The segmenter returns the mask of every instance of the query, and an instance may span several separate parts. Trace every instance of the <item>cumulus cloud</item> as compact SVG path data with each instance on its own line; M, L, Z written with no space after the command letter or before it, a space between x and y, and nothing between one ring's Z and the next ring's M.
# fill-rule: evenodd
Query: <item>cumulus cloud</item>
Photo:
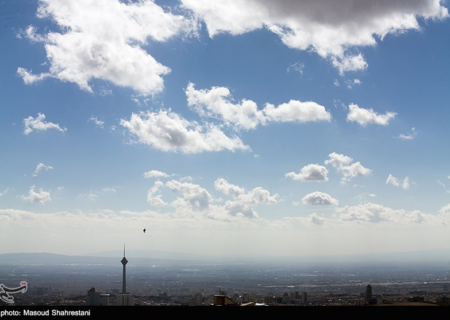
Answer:
M236 198L246 193L245 189L241 187L234 185L230 184L226 179L220 178L214 182L214 186L216 190L220 191L229 196Z
M353 87L353 86L357 85L361 85L362 81L358 79L355 79L351 80L346 80L345 83L346 84L348 89L352 89Z
M288 177L293 179L294 180L311 181L315 181L319 182L324 181L328 181L328 170L323 166L316 164L311 164L304 166L298 174L294 172L290 172L285 174L285 177Z
M216 190L220 191L234 198L225 202L224 209L228 215L235 216L241 216L254 219L259 217L257 213L253 209L254 206L259 204L270 205L278 202L278 194L271 195L270 192L260 187L255 188L252 190L248 191L241 187L231 184L226 180L222 178L218 178L214 183Z
M44 204L47 202L51 201L51 196L49 192L45 191L41 188L40 188L38 192L34 191L35 187L34 185L30 188L28 196L22 195L21 198L25 201L27 201L33 203L37 203Z
M443 214L445 214L450 213L450 204L447 205L441 208L439 212Z
M363 166L358 162L350 164L353 160L353 159L347 156L333 152L333 153L329 154L329 159L325 161L325 165L332 165L342 176L341 183L345 184L348 181L358 176L365 176L370 174L372 170L368 169Z
M130 120L121 119L120 124L130 131L129 132L137 138L137 142L151 146L156 149L166 151L189 153L212 152L226 150L234 151L239 150L251 150L239 138L235 136L231 138L225 135L219 127L211 124L201 125L196 122L191 122L181 117L170 110L166 111L162 110L156 113L148 112L138 114L132 113Z
M386 181L386 184L390 184L394 186L399 186L400 184L397 178L393 176L390 173Z
M155 170L151 170L144 173L144 175L145 178L165 178L171 176L166 173L161 171Z
M88 121L92 122L97 126L95 127L103 128L104 126L104 121L98 120L97 117L91 117Z
M402 188L406 190L409 189L410 185L410 182L408 177L406 177L403 182L402 184Z
M48 166L42 163L39 163L36 168L32 175L34 177L38 176L40 173L40 172L44 170L45 171L52 170L53 168L52 166Z
M390 120L396 116L396 113L392 112L388 112L383 115L378 114L371 109L366 109L358 107L356 104L349 104L349 112L347 116L347 121L356 122L362 126L366 126L367 124L388 125Z
M338 205L339 201L338 200L333 198L329 195L325 193L319 192L315 192L308 194L302 199L302 203L306 205Z
M93 190L95 191L91 191L88 193L82 194L78 194L78 197L87 198L89 201L94 202L96 201L99 196L97 192L97 191Z
M353 71L357 71L366 69L368 67L368 63L365 60L361 53L359 53L359 54L351 56L352 55L346 56L332 56L331 58L332 64L338 71L341 76L342 76L346 73L344 72Z
M113 0L85 0L73 1L43 0L38 2L38 18L45 19L52 19L62 32L51 31L43 35L37 35L34 27L28 28L26 34L31 41L44 43L49 65L49 71L35 76L23 68L18 68L18 73L27 84L43 80L48 77L53 77L65 82L71 82L77 84L80 88L89 92L93 91L90 83L93 78L108 81L118 86L131 88L141 95L152 95L163 91L163 76L169 74L171 70L157 61L142 48L150 41L164 42L178 35L195 35L198 26L196 20L186 16L176 15L166 11L152 0L144 0L136 2Z
M209 90L196 90L193 83L189 83L185 91L187 97L188 105L202 117L211 117L222 120L225 124L237 129L249 130L254 129L259 125L265 125L270 122L300 122L331 121L331 115L324 107L314 102L302 102L294 100L281 104L276 107L268 102L263 109L259 110L257 104L253 101L244 99L239 103L234 103L228 88L224 87L214 87Z
M25 84L30 85L41 81L47 78L51 77L51 75L49 74L42 74L36 75L25 69L19 67L17 71L17 75L21 77L23 80Z
M206 189L197 184L180 180L171 180L165 183L160 181L156 181L153 187L148 190L147 197L147 202L153 206L158 206L169 205L176 208L176 216L190 218L229 221L236 219L247 219L254 220L260 218L254 208L259 205L270 205L278 203L279 197L277 194L273 195L268 191L261 187L257 187L251 190L247 190L243 187L232 184L222 178L218 178L214 183L214 188L230 198L223 203L223 198L214 198L210 192ZM176 199L170 202L164 201L162 192L163 188L170 190L177 195Z
M33 116L26 117L23 121L25 128L24 130L24 134L28 135L30 133L34 131L32 130L41 131L45 131L50 129L54 129L63 132L67 131L67 129L66 128L62 128L57 124L50 122L46 122L44 121L46 117L44 114L40 113L39 112L36 118L31 117Z
M162 198L162 195L158 194L156 194L160 192L161 187L165 186L164 185L161 181L156 181L154 185L151 189L148 190L147 196L147 200L150 205L157 207L166 205L166 204Z
M368 65L361 53L355 52L359 47L375 46L378 39L382 40L388 34L396 34L411 30L420 30L418 18L433 19L443 19L449 16L447 8L441 6L440 0L414 1L406 0L394 1L353 0L333 1L321 0L299 1L253 0L218 0L214 1L204 0L181 0L184 7L192 10L205 24L211 38L221 33L237 35L264 28L278 35L283 43L290 48L313 51L325 59L329 59L334 67L341 73L366 69Z
M256 128L261 123L265 123L265 117L262 111L258 110L256 103L250 100L242 100L241 104L234 104L230 98L230 92L228 88L222 87L214 87L209 90L196 90L193 83L189 83L185 92L187 97L188 105L194 109L199 115L205 117L205 116L218 118L228 125L235 126L238 128L247 130Z
M284 217L280 222L284 225L295 225L311 227L318 226L324 226L324 225L332 223L330 219L319 216L317 213L313 213L303 217Z
M183 195L179 198L172 204L182 208L187 207L195 211L203 211L208 210L213 199L210 193L205 189L196 184L171 180L164 185L174 192Z
M388 179L387 177L386 184L394 185L392 186L399 187L400 185L400 181L395 177L390 174L389 173ZM401 185L401 187L405 190L409 189L411 183L410 182L409 177L405 177Z
M296 100L291 100L287 103L283 103L276 107L268 102L263 110L263 111L269 120L276 122L302 122L300 123L308 122L325 121L329 122L331 119L331 114L322 106L316 103L311 101L303 102Z
M345 206L345 207L336 209L336 211L339 215L339 219L343 221L351 221L373 223L389 223L412 224L441 224L446 221L441 220L444 217L438 217L434 215L423 213L417 210L409 211L402 209L394 209L377 204L370 203L354 206Z
M414 140L412 139L416 138L417 134L416 128L413 127L411 130L411 133L407 134L400 134L398 137L399 139L404 140Z

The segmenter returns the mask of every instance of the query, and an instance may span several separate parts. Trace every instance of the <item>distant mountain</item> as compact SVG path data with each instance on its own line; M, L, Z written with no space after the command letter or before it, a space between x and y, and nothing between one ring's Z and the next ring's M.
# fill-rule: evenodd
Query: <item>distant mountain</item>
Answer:
M9 265L13 264L22 265L77 265L119 265L125 252L118 250L116 251L101 252L82 255L67 255L44 252L38 253L27 253L25 252L0 254L0 265ZM130 251L126 250L126 257L130 264L137 266L160 265L173 265L206 264L232 262L233 260L214 259L214 258L205 256L170 252L136 251Z
M441 250L414 252L404 252L377 254L356 255L293 257L240 258L222 257L214 257L183 253L156 251L131 250L126 252L127 259L136 266L141 265L143 266L155 264L162 265L178 265L214 263L215 264L230 264L243 263L250 264L257 263L281 264L285 263L290 264L352 264L356 263L361 264L398 263L446 263L450 265L450 250ZM123 257L123 251L122 250L112 251L92 253L84 255L66 255L43 252L39 253L10 253L0 254L0 265L22 264L27 265L60 265L67 264L90 265L117 265Z
M209 260L212 258L206 256L184 253L175 252L159 251L135 250L126 250L126 257L133 258L163 259L186 260ZM116 250L112 251L105 251L93 253L86 254L85 256L105 257L123 257L123 250Z
M56 254L44 252L40 253L25 253L12 253L0 254L0 265L10 264L41 265L50 265L73 264L109 264L116 260L121 260L108 257L103 257L99 258L97 257L75 256Z

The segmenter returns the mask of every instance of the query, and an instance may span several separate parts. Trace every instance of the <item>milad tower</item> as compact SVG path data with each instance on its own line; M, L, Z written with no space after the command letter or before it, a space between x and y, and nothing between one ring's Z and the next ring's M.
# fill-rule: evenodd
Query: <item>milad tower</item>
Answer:
M126 288L126 265L128 262L128 261L125 256L125 243L124 245L124 256L121 262L123 266L123 284L122 293L125 294L127 293Z

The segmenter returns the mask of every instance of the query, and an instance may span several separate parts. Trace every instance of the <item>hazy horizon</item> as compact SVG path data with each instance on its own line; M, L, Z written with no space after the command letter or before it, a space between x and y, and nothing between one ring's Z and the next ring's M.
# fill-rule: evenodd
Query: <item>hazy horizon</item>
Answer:
M368 267L393 266L439 266L450 268L450 250L424 251L385 253L373 254L296 256L273 257L267 256L228 256L219 254L215 255L200 255L175 252L139 250L125 253L130 265L141 266L153 264L172 266L198 264L223 264L238 265L242 264L255 265L271 265L284 266L288 268L298 266L345 266L353 267L362 266ZM34 264L39 265L80 264L107 264L120 266L120 261L123 256L123 250L96 252L77 255L70 255L48 252L28 252L0 253L1 265L23 265Z
M96 0L19 0L0 2L1 44L0 71L0 253L43 252L71 255L120 250L126 242L127 250L173 252L188 255L281 259L285 257L367 255L450 250L450 170L449 166L450 72L450 20L448 0L400 1L354 0L333 1L219 0Z

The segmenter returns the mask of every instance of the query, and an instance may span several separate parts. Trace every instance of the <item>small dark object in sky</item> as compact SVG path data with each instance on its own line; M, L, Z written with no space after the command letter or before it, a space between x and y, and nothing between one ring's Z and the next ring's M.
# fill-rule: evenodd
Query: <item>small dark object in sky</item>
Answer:
M143 230L144 234L146 231L145 227Z

